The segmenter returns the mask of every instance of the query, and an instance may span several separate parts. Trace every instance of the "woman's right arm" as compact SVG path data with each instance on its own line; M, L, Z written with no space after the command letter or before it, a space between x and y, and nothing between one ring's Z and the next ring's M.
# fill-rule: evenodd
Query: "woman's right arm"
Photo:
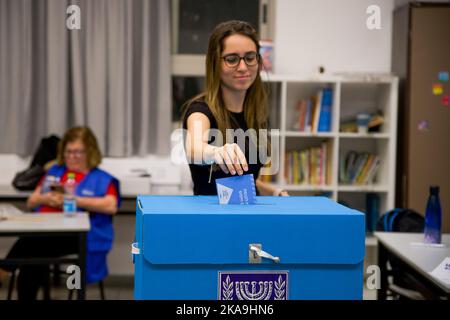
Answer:
M27 202L27 208L29 209L33 209L40 205L48 205L49 199L49 193L41 194L41 186L38 186L30 196L28 197Z
M187 119L187 133L185 147L187 158L190 164L191 163L202 165L206 165L214 163L218 164L222 171L228 174L230 171L233 175L237 173L241 175L244 171L248 171L248 165L245 156L237 144L226 144L221 147L216 147L208 144L208 131L210 128L210 122L207 116L200 112L193 112Z
M210 122L207 116L200 112L193 112L187 119L187 132L185 144L186 155L189 162L200 165L206 165L212 163L214 160L214 146L208 145L208 137L206 132L210 129Z

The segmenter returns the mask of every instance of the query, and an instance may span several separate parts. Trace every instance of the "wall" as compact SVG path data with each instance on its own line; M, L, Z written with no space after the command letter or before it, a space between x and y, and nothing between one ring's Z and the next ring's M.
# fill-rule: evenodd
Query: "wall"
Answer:
M316 73L320 65L324 66L327 72L389 72L391 67L391 43L393 0L277 0L275 10L275 52L274 65L276 73L287 74L299 74L310 75ZM379 5L381 13L381 30L369 30L366 26L367 17L366 8L371 4Z

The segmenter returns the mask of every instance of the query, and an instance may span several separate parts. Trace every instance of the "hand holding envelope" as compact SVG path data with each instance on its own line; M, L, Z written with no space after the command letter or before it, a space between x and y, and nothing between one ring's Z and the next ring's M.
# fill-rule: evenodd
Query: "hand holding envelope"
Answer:
M221 147L213 147L213 158L214 162L219 166L221 170L227 174L231 173L233 175L237 174L241 175L248 170L248 165L244 154L240 148L236 143L231 144L226 144ZM211 164L208 183L211 183L213 168L214 164Z
M214 148L214 162L219 165L220 169L227 174L231 173L233 175L237 174L241 175L248 170L248 166L246 158L244 154L240 148L237 143L230 144L228 143L223 146Z

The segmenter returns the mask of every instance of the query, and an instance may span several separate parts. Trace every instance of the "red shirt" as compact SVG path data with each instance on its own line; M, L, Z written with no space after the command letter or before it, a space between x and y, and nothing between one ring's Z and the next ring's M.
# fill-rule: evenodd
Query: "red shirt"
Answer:
M63 208L59 208L51 207L46 205L42 205L39 209L39 212L44 212L48 213L57 212L61 212ZM113 195L116 199L117 201L118 197L118 193L114 183L111 182L108 187L107 191L105 195ZM75 174L75 180L78 185L81 181L82 181L86 174L78 172L70 171ZM67 181L67 177L68 171L66 170L60 179L60 183L63 184ZM40 188L45 178L45 175L40 181L38 185Z

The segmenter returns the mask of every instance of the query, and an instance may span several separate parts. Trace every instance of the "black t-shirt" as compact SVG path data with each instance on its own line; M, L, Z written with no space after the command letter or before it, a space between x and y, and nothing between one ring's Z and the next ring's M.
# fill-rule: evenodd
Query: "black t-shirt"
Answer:
M194 185L194 195L217 195L217 192L215 180L221 178L234 176L233 175L224 173L220 168L212 172L211 182L209 184L209 178L211 166L209 165L203 165L189 164L190 170ZM247 137L245 140L245 145L235 137L234 142L238 144L245 155L247 160L249 170L243 173L246 174L253 174L255 182L259 175L259 172L262 166L258 151L255 159L250 163L249 150L257 150L253 141ZM217 123L214 116L206 103L201 101L196 101L190 105L183 120L183 129L187 129L187 120L190 115L194 113L199 112L207 116L210 122L210 129L218 129ZM248 129L243 112L237 113L230 111L233 129L241 129L245 132ZM208 143L213 143L214 139L210 136Z

